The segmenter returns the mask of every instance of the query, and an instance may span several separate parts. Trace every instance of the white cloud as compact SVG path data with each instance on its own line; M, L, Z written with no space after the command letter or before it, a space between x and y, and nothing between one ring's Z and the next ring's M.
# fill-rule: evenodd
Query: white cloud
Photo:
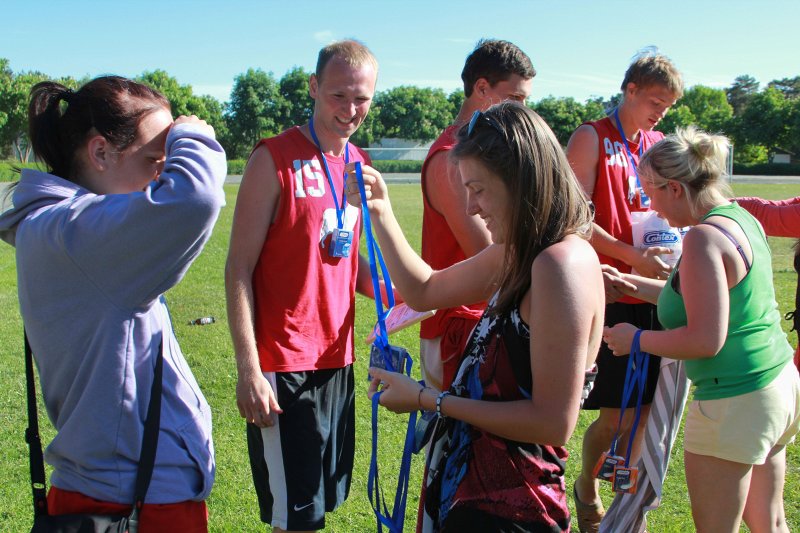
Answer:
M313 38L320 43L327 44L334 40L334 35L332 31L328 30L316 32L313 34Z

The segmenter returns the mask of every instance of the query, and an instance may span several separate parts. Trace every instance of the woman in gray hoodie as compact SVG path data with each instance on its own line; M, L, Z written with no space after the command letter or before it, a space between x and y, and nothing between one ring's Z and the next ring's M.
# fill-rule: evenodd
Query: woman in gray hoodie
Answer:
M106 76L92 80L75 92L57 83L43 82L32 88L29 114L31 143L38 159L48 167L49 173L25 169L11 196L12 206L0 215L0 237L16 248L20 310L39 373L47 414L58 432L44 454L53 471L48 501L49 514L126 512L132 501L144 426L159 346L163 343L163 391L158 446L152 479L139 520L143 530L205 531L208 523L205 502L215 478L210 410L178 346L163 295L182 278L207 241L224 201L225 155L210 126L195 117L180 117L173 123L168 100L158 92L125 78Z

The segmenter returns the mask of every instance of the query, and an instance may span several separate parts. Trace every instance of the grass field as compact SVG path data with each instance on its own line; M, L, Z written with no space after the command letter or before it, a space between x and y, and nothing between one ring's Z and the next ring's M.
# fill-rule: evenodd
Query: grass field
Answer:
M211 240L182 283L167 295L182 348L212 408L217 465L216 483L209 501L211 531L256 531L265 528L258 520L256 503L248 464L243 424L235 405L236 370L227 328L223 282L223 269L237 187L227 186L228 205L223 211ZM32 518L27 451L24 441L25 415L25 388L21 330L16 291L16 272L13 248L0 244L0 428L0 532L29 531ZM370 405L366 396L366 365L368 346L361 342L371 328L375 318L374 303L359 296L356 327L357 350L356 377L358 419L356 461L351 497L338 511L328 516L327 532L366 532L374 530L375 524L366 491L370 446ZM693 530L683 471L681 433L671 463L662 507L648 515L648 530L652 532L681 532ZM393 491L406 420L383 410L380 421L380 461L384 490ZM412 245L419 247L421 222L421 201L418 185L392 185L391 192L395 210ZM790 239L771 239L776 289L782 314L794 307L795 276L791 268L792 255ZM789 446L785 499L790 530L800 530L800 446ZM737 195L757 195L769 198L783 198L800 195L800 185L738 185L734 187ZM584 412L568 447L571 454L566 475L568 488L577 473L582 434L593 418L593 412ZM406 518L406 531L413 531L422 467L421 457L414 457ZM407 347L413 354L416 350L418 328L411 328L392 337L393 343ZM218 322L207 326L186 326L187 321L203 316L215 316ZM43 421L44 441L48 441L53 433L48 423ZM610 502L611 492L604 487L604 501ZM796 343L795 334L791 332L791 343ZM387 500L393 500L393 494L387 493Z

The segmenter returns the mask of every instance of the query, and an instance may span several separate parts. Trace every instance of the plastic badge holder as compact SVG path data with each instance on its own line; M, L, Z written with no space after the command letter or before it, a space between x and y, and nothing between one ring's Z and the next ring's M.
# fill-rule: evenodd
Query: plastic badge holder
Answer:
M370 353L370 367L378 368L395 372L402 372L403 368L403 364L406 359L406 357L411 357L406 349L398 346L388 345L389 353L388 361L379 347L373 344ZM372 381L372 376L368 375L368 380Z
M329 249L329 254L333 257L338 257L345 258L349 257L353 239L353 232L345 229L337 228L332 231Z
M636 493L638 478L638 468L632 467L617 466L614 468L613 479L613 490L618 493L627 493L632 494Z
M617 467L624 466L625 462L624 458L620 456L611 454L612 453L609 451L602 454L594 469L593 473L594 477L601 480L613 482L615 470Z

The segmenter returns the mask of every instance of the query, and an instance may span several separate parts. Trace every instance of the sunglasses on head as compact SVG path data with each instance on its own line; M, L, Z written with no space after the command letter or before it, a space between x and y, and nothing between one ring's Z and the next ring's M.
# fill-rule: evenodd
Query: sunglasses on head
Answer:
M483 123L487 124L494 129L494 130L502 135L504 133L504 129L499 125L495 119L479 110L476 110L473 114L469 122L467 130L467 138L470 138L475 128L478 123Z

